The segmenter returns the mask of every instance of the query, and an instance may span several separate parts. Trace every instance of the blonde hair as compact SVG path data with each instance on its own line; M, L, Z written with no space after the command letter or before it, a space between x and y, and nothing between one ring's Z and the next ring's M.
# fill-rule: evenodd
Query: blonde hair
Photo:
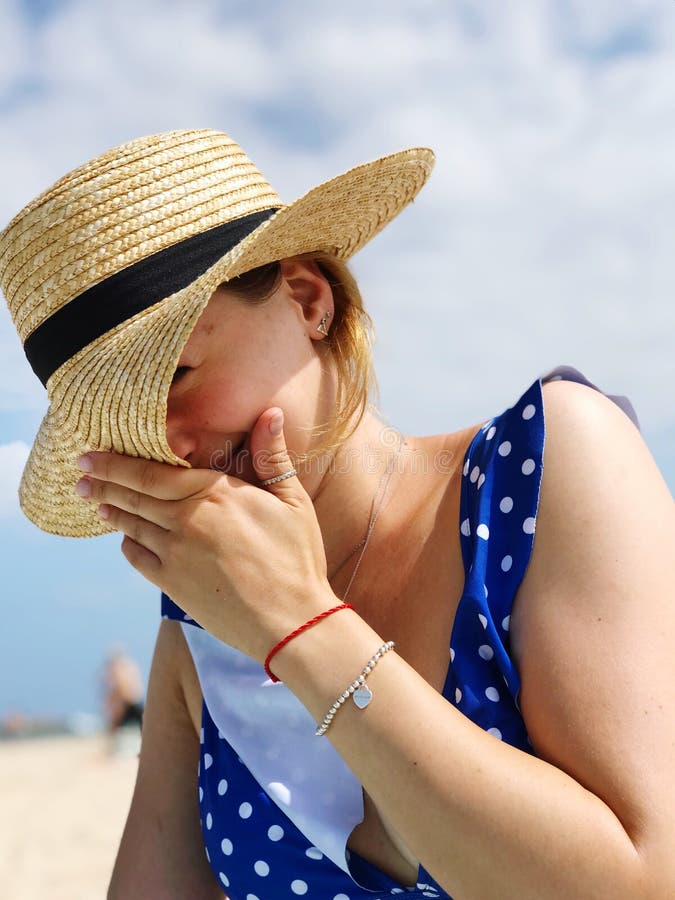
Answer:
M346 262L327 252L311 252L293 258L315 263L330 285L334 302L334 312L328 336L321 342L326 346L335 362L337 373L337 390L335 411L328 420L314 427L312 437L318 442L313 451L297 462L303 462L328 454L333 454L357 429L374 397L379 404L379 390L374 369L372 350L374 337L373 323L365 309L359 287ZM280 263L276 261L247 272L222 285L223 288L250 302L264 302L276 289L281 278Z

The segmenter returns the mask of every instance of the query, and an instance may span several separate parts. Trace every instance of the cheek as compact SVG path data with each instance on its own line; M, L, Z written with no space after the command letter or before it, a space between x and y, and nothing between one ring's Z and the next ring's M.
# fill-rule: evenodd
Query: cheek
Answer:
M209 386L197 385L185 391L179 396L170 397L168 405L168 411L167 420L198 428L229 418L233 412L232 407L233 391L230 386L210 384Z
M236 417L240 402L235 386L230 383L209 384L196 392L188 401L187 406L191 420L197 424L206 425L213 423L226 423Z

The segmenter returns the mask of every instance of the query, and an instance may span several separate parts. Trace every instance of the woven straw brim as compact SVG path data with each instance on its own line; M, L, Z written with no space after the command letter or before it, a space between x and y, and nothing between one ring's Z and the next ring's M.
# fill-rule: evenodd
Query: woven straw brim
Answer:
M40 427L22 477L19 492L21 507L28 518L45 531L63 536L92 537L113 531L95 512L95 505L78 497L73 489L82 474L76 464L77 457L90 450L106 450L190 467L170 450L166 436L167 396L180 355L198 319L217 286L236 276L271 261L310 252L329 252L345 260L362 247L412 200L428 177L433 165L433 154L424 148L407 150L358 167L323 184L274 215L191 284L98 338L60 367L47 382L51 405Z

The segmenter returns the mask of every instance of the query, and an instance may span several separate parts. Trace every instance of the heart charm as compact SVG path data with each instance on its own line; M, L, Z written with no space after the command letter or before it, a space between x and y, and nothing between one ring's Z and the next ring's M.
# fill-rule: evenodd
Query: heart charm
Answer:
M355 704L359 709L363 709L368 706L371 701L373 696L372 692L368 686L364 684L354 691L353 695L353 700Z

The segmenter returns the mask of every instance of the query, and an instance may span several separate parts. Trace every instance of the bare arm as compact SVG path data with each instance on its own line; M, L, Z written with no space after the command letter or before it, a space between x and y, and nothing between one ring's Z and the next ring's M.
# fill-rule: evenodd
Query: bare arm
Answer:
M143 725L143 738L137 781L107 896L109 900L184 900L189 897L198 900L222 900L225 896L216 881L205 856L200 826L197 793L197 773L199 758L199 739L187 708L178 670L189 654L178 622L163 620L160 627L153 660Z
M368 678L375 699L363 713L346 703L327 734L387 819L424 866L452 895L463 900L568 900L572 898L659 900L675 897L675 679L674 524L671 498L641 438L627 418L602 396L579 385L553 384L545 387L547 430L544 476L533 558L511 623L522 674L522 709L539 757L528 755L486 734L452 707L394 652L386 655ZM275 673L296 692L319 721L334 698L336 685L348 683L383 639L354 613L332 618L285 647L275 662Z

